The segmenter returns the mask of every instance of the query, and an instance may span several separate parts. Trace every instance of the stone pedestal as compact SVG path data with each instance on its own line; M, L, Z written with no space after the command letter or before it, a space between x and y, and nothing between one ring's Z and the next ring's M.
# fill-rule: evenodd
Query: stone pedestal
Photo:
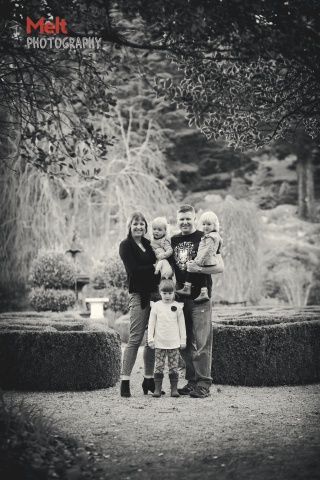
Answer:
M86 297L85 302L90 304L90 312L91 310L90 318L93 319L99 319L104 318L103 309L104 303L108 302L109 298L104 297L106 298L87 298Z

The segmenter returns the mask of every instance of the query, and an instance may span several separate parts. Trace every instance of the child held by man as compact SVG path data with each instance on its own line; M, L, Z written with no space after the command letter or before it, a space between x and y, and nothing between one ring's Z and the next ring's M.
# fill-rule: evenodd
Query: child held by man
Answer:
M152 305L148 326L148 344L150 348L155 349L155 374L154 372L155 390L152 397L160 397L162 384L164 375L165 360L168 356L169 377L171 386L171 397L180 397L177 388L179 376L178 371L180 352L179 350L186 348L186 332L185 321L182 304L175 301L174 283L172 279L162 279L159 286L159 290L161 299Z
M194 302L199 303L209 301L208 290L207 285L208 275L200 273L203 266L215 266L217 263L216 254L220 253L220 249L222 244L222 240L219 233L219 221L217 216L213 211L203 212L200 218L201 229L204 233L199 244L197 255L194 260L199 267L198 273L187 272L186 281L183 288L176 291L179 295L187 297L191 295L191 289L196 278L200 282L201 288L201 292L194 300Z

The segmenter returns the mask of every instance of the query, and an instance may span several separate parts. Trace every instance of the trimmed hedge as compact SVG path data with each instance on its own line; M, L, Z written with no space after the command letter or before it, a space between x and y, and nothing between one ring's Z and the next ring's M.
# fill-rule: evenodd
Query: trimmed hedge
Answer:
M15 325L0 321L0 388L5 389L40 391L79 390L89 390L106 388L114 386L120 378L121 356L121 343L118 333L110 329L98 329L85 323L63 321L59 323L44 321L42 326L34 324L41 322L37 318L33 323L31 319L23 324L23 320L17 321Z
M314 383L320 381L320 324L319 315L310 314L300 317L294 316L288 317L282 316L271 318L266 316L235 319L226 319L213 323L213 346L212 371L213 383L249 386L265 386L288 385Z

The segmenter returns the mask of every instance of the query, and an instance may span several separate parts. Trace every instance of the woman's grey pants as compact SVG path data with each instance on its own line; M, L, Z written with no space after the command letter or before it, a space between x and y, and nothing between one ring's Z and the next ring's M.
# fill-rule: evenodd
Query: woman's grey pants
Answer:
M138 350L143 338L145 331L147 327L150 313L150 303L143 310L141 307L141 301L140 294L136 293L131 293L129 297L130 332L129 340L124 351L122 371L122 375L126 376L130 376L136 359ZM144 372L146 376L154 376L155 354L155 350L150 349L148 346L145 346L143 355L144 363Z

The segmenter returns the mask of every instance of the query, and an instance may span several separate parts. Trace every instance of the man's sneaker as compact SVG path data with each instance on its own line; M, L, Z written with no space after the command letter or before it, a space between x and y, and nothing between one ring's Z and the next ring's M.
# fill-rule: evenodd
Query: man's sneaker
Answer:
M189 384L186 385L182 388L178 388L178 393L181 395L188 395L192 392L194 391L194 387Z
M209 390L204 387L198 386L189 393L190 397L197 398L205 398L209 396L210 394Z

